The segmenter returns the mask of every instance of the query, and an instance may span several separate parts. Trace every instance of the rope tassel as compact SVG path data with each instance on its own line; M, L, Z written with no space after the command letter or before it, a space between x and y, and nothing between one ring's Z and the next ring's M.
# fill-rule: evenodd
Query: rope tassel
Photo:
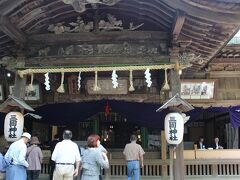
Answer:
M100 91L101 89L98 85L98 81L97 83L98 79L98 74L97 73L99 72L95 71L95 85L94 83L93 91Z
M133 85L133 74L131 69L130 71L129 80L130 84L129 91L131 92L135 91L135 89Z
M65 93L64 84L63 85L64 81L64 72L61 72L61 83L58 89L57 88L57 92L61 93Z
M170 91L170 87L168 83L167 72L167 68L165 68L165 78L164 87L163 85L162 90L168 91L169 89Z
M33 84L34 74L31 74L31 81L27 88L28 93L29 92L34 90Z

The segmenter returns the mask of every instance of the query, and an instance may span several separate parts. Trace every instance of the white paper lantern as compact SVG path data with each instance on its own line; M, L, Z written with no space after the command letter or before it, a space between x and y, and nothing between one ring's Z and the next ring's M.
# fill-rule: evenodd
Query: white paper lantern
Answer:
M174 112L175 113L170 113L166 115L165 120L165 133L166 139L168 143L173 145L177 145L181 143L183 139L184 129L184 121L182 115L180 113Z
M6 115L4 125L4 135L6 140L10 142L13 142L21 138L21 136L23 132L24 123L24 119L23 115L19 112L11 112Z

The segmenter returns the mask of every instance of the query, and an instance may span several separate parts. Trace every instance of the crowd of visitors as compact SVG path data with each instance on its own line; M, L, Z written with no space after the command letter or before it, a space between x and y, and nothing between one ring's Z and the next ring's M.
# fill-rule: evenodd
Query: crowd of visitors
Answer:
M50 163L50 180L102 180L102 169L109 169L109 163L107 155L107 150L101 145L99 136L95 134L90 135L87 139L87 145L80 148L76 143L72 141L72 132L69 130L65 130L62 136L63 140L61 142L58 135L56 134L50 144L51 157L49 161ZM43 156L39 140L37 136L32 136L28 133L24 132L19 140L10 145L4 157L6 165L6 170L5 180L38 180L41 171L41 167ZM145 153L142 147L137 142L138 138L134 135L131 135L130 139L130 143L126 144L123 153L127 163L127 180L140 180L140 168L144 166L143 156ZM219 142L219 138L215 137L213 143L207 148L204 141L204 137L201 136L195 144L197 148L202 150L207 149L223 149L223 146Z
M50 144L51 155L50 164L50 180L102 180L102 169L109 169L109 163L107 155L107 150L101 145L99 136L95 134L90 135L87 140L87 145L83 148L78 147L76 143L72 141L72 132L66 129L63 133L62 141L59 140L59 136L55 135L53 140ZM4 157L6 164L6 173L5 180L38 180L41 170L41 166L43 159L43 155L40 146L40 142L37 136L32 136L28 133L24 132L21 137L21 139L11 144ZM127 169L128 179L138 180L140 177L140 168L143 167L143 158L144 152L142 148L137 142L137 137L133 134L130 138L130 143L125 146L123 153L127 162Z

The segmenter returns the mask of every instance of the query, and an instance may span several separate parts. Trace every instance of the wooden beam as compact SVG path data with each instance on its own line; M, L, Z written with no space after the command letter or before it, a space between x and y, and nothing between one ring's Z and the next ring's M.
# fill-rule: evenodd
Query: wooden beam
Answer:
M240 58L214 58L214 59L209 65L217 63L216 64L222 63L231 64L237 63L238 65L240 62Z
M4 32L7 35L13 40L20 43L24 43L26 42L26 38L23 32L10 22L10 20L5 16L0 16L0 30Z
M210 47L206 45L204 45L200 42L192 41L191 44L193 44L199 47L211 50L211 51L215 49L215 47Z
M204 10L197 7L192 6L180 0L162 0L164 3L175 9L179 9L186 12L186 14L190 15L191 16L196 17L209 21L216 23L233 24L240 24L240 20L239 22L240 17L240 13L238 14L230 14L222 12L223 13L218 13L207 10Z
M164 32L144 31L146 32L140 31L127 31L124 33L116 31L114 32L100 32L96 34L94 34L90 32L74 33L68 34L62 34L58 35L54 34L44 34L29 36L31 37L27 38L33 42L42 42L46 43L57 44L67 42L69 43L74 42L72 43L81 42L99 42L120 41L127 41L152 40L150 41L157 40L155 41L162 40L166 40L169 38L168 33Z
M185 15L182 11L177 11L176 16L176 17L173 27L172 31L173 39L173 40L177 41L182 28L185 21L186 16Z
M94 65L99 64L97 65L106 64L120 64L118 63L127 64L133 64L146 63L147 60L149 62L147 63L166 62L169 60L169 56L166 56L162 55L164 56L160 56L132 57L123 57L119 56L111 57L112 56L106 57L108 56L98 57L93 56L71 57L65 58L60 56L50 57L39 57L27 58L26 61L26 66L57 66L60 64L63 66L76 66L80 64L90 64Z
M12 0L10 1L6 1L2 3L0 3L0 15L5 15L10 12L17 7L23 3L24 3L25 0Z
M224 7L225 4L221 4L224 6L219 7L221 6L216 6L218 7L214 6L216 5L216 3L219 3L219 2L215 2L215 3L215 4L210 4L212 5L207 6L204 4L198 3L191 0L182 0L185 2L189 4L198 8L200 8L208 10L215 12L221 12L223 11L227 13L234 14L238 14L239 12L239 10L237 9L235 10L231 8L232 9L228 8L230 9L225 9L225 5ZM223 3L229 3L227 4L231 3L226 1ZM232 6L234 6L233 3Z

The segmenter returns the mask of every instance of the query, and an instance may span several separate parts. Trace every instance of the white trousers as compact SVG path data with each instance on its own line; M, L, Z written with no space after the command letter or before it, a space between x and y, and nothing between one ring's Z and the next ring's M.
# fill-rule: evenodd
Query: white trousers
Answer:
M73 180L74 166L72 165L56 165L53 175L53 180Z

